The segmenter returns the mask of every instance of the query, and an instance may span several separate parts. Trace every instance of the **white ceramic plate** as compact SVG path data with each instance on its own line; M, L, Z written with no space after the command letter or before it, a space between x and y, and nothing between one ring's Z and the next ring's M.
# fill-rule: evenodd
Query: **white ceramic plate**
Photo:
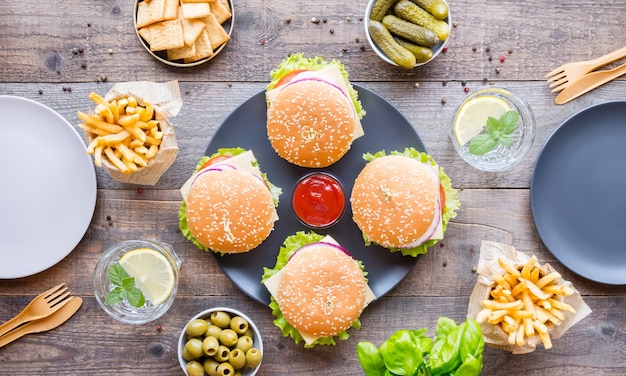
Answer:
M97 184L93 165L82 139L72 126L61 116L51 109L35 101L15 96L0 96L0 138L2 145L0 152L0 277L4 279L25 277L42 271L56 264L69 254L81 240L89 225L95 208Z

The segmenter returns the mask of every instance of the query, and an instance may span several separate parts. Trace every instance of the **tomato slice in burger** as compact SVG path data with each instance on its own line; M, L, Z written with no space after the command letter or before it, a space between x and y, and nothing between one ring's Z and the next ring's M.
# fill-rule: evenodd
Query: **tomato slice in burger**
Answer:
M286 84L292 80L295 76L302 72L306 71L306 69L303 69L299 70L295 70L290 72L286 74L282 77L279 80L274 87L278 87L282 85Z
M205 168L216 164L224 161L230 158L231 158L231 156L225 155L220 155L213 157L206 161L198 170L199 171Z

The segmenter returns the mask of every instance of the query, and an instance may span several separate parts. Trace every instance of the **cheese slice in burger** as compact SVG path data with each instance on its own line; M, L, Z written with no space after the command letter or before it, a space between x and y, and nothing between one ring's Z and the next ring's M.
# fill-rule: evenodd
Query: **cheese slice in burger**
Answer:
M367 283L361 263L355 259L331 237L312 233L300 232L287 238L281 250L274 269L265 268L263 282L271 295L270 307L277 318L274 322L282 331L285 336L289 335L298 343L303 339L306 347L312 347L318 344L335 344L334 337L345 339L349 337L347 330L352 327L360 328L359 318L364 308L376 298Z
M203 158L196 171L185 183L180 190L183 200L179 214L181 232L201 249L222 253L236 253L247 252L255 248L270 235L278 216L276 210L280 189L270 183L260 169L252 151L238 148L234 149L221 149L211 158Z
M401 152L394 151L389 155L383 152L364 155L365 159L369 161L356 178L350 198L354 221L362 232L367 244L374 243L394 251L399 251L404 255L416 256L427 252L428 248L443 238L449 219L456 217L456 211L460 206L456 190L452 188L450 179L431 157L412 148L408 148Z

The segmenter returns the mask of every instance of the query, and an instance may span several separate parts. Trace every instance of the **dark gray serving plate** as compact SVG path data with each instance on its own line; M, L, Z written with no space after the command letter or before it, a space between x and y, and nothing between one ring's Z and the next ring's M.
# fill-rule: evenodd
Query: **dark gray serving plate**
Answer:
M590 280L607 284L626 284L626 101L614 101L591 106L579 112L563 122L547 140L537 160L531 183L531 207L535 225L544 244L562 264L574 272Z
M269 142L266 131L266 105L265 92L260 92L243 103L226 118L208 145L206 155L214 154L219 148L232 147L241 147L252 151L269 180L283 190L278 208L279 219L269 237L257 248L247 253L231 255L215 254L215 258L222 270L238 288L252 298L264 304L269 304L269 293L261 281L264 267L273 268L280 248L286 237L300 231L310 230L299 222L293 211L291 204L292 193L296 183L302 176L314 171L325 171L337 177L345 189L346 209L338 223L327 229L314 231L320 234L329 234L350 252L354 257L363 262L371 288L377 297L381 297L398 284L413 268L418 259L392 252L378 246L365 246L361 233L352 220L352 213L349 206L349 199L354 180L366 163L362 155L369 152L400 150L410 146L425 153L425 148L418 135L406 118L384 99L369 90L355 85L363 106L367 113L362 120L365 135L355 140L349 152L338 162L324 169L309 169L293 165L279 157Z

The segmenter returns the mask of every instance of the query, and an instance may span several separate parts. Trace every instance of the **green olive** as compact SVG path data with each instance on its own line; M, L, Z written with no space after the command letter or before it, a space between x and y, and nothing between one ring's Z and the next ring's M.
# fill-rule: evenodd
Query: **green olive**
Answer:
M219 376L233 376L234 372L235 372L233 367L230 363L226 362L224 362L219 365L217 369L218 373Z
M203 353L207 356L211 357L215 355L218 351L219 343L218 339L212 336L209 336L204 338L202 342Z
M194 360L199 358L203 356L202 343L202 341L197 338L193 338L189 340L188 340L184 347L184 351L183 354L184 354L186 350L186 354L192 359L185 359L188 360Z
M211 322L221 328L228 328L230 324L230 320L231 320L230 316L227 312L221 311L215 311L211 313L210 318Z
M212 324L210 324L205 334L204 333L205 337L212 336L216 338L219 338L219 336L222 330L222 328Z
M242 376L242 374L240 370L235 370L235 371L233 375L234 376Z
M233 349L230 353L229 360L228 362L232 365L235 370L240 369L244 367L246 363L246 357L244 352L239 349Z
M199 362L195 360L187 363L186 368L186 369L188 376L203 376L204 374L204 370L203 365Z
M244 334L248 329L249 327L248 321L239 316L236 316L231 319L230 324L230 328L240 335Z
M184 347L181 354L184 360L185 359L186 361L190 361L194 360L194 357L190 354L189 353L185 347Z
M261 362L262 358L262 355L260 351L256 348L252 348L246 352L246 366L250 368L254 368L258 366Z
M208 328L208 324L206 320L200 319L195 319L190 321L187 325L185 332L189 338L199 337L205 334Z
M250 336L248 337L254 338L254 334L251 328L249 327L245 332L243 335L246 336Z
M224 345L225 346L230 347L235 346L239 337L235 331L231 329L224 329L220 334L219 339L220 343Z
M223 345L220 345L217 352L214 357L215 360L219 362L227 362L229 358L230 352L229 348Z
M240 336L238 340L236 345L234 346L238 349L239 349L245 353L246 352L253 346L253 341L251 337L247 336Z
M209 376L218 376L218 374L217 369L220 363L215 360L215 359L211 358L207 358L204 362L203 364L204 370Z

